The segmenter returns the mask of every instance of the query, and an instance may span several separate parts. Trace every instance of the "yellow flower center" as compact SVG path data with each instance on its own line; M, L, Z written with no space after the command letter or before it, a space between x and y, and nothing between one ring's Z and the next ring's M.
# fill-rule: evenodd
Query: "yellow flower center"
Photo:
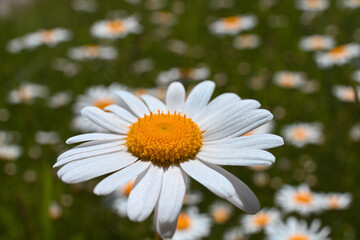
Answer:
M262 228L263 227L269 224L271 219L269 214L265 213L258 213L260 214L256 214L253 218L253 221L254 225L255 225Z
M328 203L330 207L330 208L335 209L341 208L340 207L340 205L339 198L335 197L329 197Z
M163 166L169 166L177 163L186 161L194 158L199 151L202 145L202 132L196 123L193 122L190 118L186 118L186 115L183 116L179 113L170 114L170 113L165 114L158 111L158 114L150 113L131 125L126 140L126 144L128 151L142 160L149 161L155 164Z
M296 140L302 141L307 139L308 136L307 129L302 127L300 127L296 128L293 132L293 138Z
M292 74L284 74L281 79L281 85L285 87L293 87L295 83L295 76Z
M190 227L191 225L191 217L186 214L182 213L181 212L178 218L177 226L177 230L184 230Z
M125 26L124 22L119 20L115 21L112 21L107 23L107 27L110 33L116 34L125 32L126 27Z
M295 203L296 202L300 204L310 205L312 203L313 199L313 197L311 193L309 192L297 192L294 196Z
M311 239L307 236L303 234L295 234L291 236L290 236L288 240L308 240Z
M86 45L85 48L85 53L90 56L94 57L99 55L100 48L98 47L100 46L94 45Z
M97 107L103 110L106 107L115 103L114 100L113 100L110 98L101 98L97 100L93 103L93 106Z
M324 38L320 37L315 37L313 38L312 38L311 42L312 48L316 50L320 50L324 48Z
M241 23L241 18L238 16L231 16L233 17L228 17L223 20L223 22L225 29L230 30L236 29L236 28L240 27Z
M121 190L122 190L122 192L125 196L129 196L133 186L135 182L135 180L131 180L133 181L130 181L124 185L123 186Z
M354 101L355 99L355 91L354 93L353 89L349 88L349 89L344 90L342 96L344 100L350 101Z
M336 59L343 58L345 56L347 48L345 47L347 46L339 46L334 48L329 51L329 54L332 59Z
M41 37L42 41L46 43L53 42L55 41L55 31L53 30L45 30L40 33L41 35Z
M216 210L213 214L212 213L214 221L219 224L221 224L227 221L229 217L229 212L225 209L220 209Z
M307 1L308 7L313 8L317 8L321 6L321 1L317 0L309 0Z

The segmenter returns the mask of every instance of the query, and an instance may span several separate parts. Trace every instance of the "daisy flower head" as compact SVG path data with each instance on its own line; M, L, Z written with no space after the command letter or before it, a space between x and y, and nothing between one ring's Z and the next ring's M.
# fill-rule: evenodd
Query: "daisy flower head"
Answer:
M234 47L238 49L253 49L259 46L260 44L260 39L258 35L252 34L244 34L237 36L234 40Z
M210 71L209 68L205 67L200 67L196 68L171 68L170 70L166 71L160 73L157 78L156 83L161 86L170 84L172 82L181 80L185 80L196 81L205 80L210 75Z
M243 227L245 233L250 234L256 233L273 224L275 224L281 220L281 216L279 211L275 209L270 209L264 208L254 215L244 215L241 219L241 223Z
M355 102L356 98L356 95L354 90L352 86L336 85L335 87L334 85L332 90L335 97L344 102ZM360 87L356 85L356 89L358 97L360 96Z
M334 38L330 36L318 35L313 35L311 36L303 37L300 41L300 49L304 51L317 51L330 49L334 47L335 46L335 42Z
M107 87L102 85L89 87L84 94L77 97L76 102L73 107L73 110L75 114L75 118L73 120L73 125L74 129L82 132L97 131L106 132L106 129L94 123L85 117L83 117L80 113L83 108L89 106L93 106L103 110L107 111L107 107L116 104L121 104L121 98L114 92L125 89L127 88L122 85L114 83Z
M222 201L215 201L210 207L210 215L211 215L214 222L218 224L223 224L227 221L228 221L232 214L232 207L229 203Z
M235 227L230 229L229 229L225 231L223 238L223 240L244 240L248 238L241 227Z
M86 46L74 47L69 49L68 51L68 55L71 59L80 61L98 59L107 60L111 60L115 59L118 55L117 49L113 47L94 45L84 45Z
M102 20L94 23L91 28L91 33L94 37L104 39L114 39L123 38L127 36L128 34L133 33L137 34L142 32L142 27L139 23L139 22L138 18L134 16L132 16L125 18L121 19L109 20Z
M235 35L242 31L251 29L252 28L256 25L258 21L256 17L253 15L247 14L245 15L238 15L222 18L210 24L209 28L212 33L218 35Z
M43 98L47 97L48 93L48 89L46 86L32 83L22 83L20 87L9 92L8 96L8 100L10 103L17 104L23 103L30 104L37 98Z
M360 0L341 0L341 4L344 8L348 8L355 9L360 7Z
M329 7L329 1L327 0L297 0L296 5L296 7L300 10L304 11L319 12L323 11Z
M275 200L276 204L280 206L286 213L293 212L297 212L302 215L306 216L311 213L315 213L320 211L324 209L324 202L322 197L320 194L312 192L307 184L302 184L297 187L294 187L289 185L285 185L276 193Z
M307 221L302 220L298 220L293 217L289 217L286 222L280 222L274 225L271 225L265 229L266 236L266 240L330 240L328 236L330 232L330 227L325 227L321 228L321 222L317 219L313 220L309 227L306 222Z
M331 49L326 52L318 52L315 57L315 60L320 68L328 68L337 65L339 66L347 63L354 58L359 57L360 55L360 45L356 43L348 43L350 44L341 45Z
M180 213L178 219L176 227L176 231L172 239L173 240L192 240L201 239L205 237L209 236L212 223L210 217L206 214L200 214L198 209L196 207L192 207Z
M22 153L22 149L20 146L11 144L0 144L0 161L13 161L20 157Z
M308 144L321 144L323 141L322 124L317 122L313 123L296 123L289 125L285 126L282 131L282 135L285 139L285 141L294 146L298 148L301 148Z
M333 210L340 210L348 208L352 200L352 195L349 193L326 193L328 194L324 194L323 196L325 200L325 208Z
M293 88L299 88L303 86L305 82L305 78L302 73L289 71L279 71L281 72L277 72L274 76L274 83L278 86L284 88L292 89Z
M79 183L109 173L114 173L104 179L95 187L94 192L100 195L109 194L131 179L136 178L128 199L127 212L129 219L135 221L144 221L155 208L156 229L161 237L170 238L175 232L177 219L183 203L186 188L185 175L189 176L203 185L217 195L249 213L256 213L259 208L258 200L252 191L239 179L218 165L271 165L275 159L273 155L263 150L283 145L282 137L269 134L260 134L249 136L241 136L273 119L272 114L266 110L258 109L260 105L256 100L243 100L234 93L223 93L210 102L209 101L216 85L210 81L204 81L194 87L185 100L185 87L179 82L172 83L167 90L165 103L149 95L143 95L140 99L125 90L116 92L122 99L124 107L113 105L106 107L105 111L93 106L82 109L81 114L100 127L106 129L109 133L92 133L75 136L67 140L68 144L86 142L60 155L54 167L62 166L57 175L66 183Z
M33 49L41 45L46 45L50 47L53 47L62 42L68 41L72 38L72 34L69 30L61 28L53 28L55 29L41 30L33 33L29 33L24 36L10 41L7 46L8 51L15 53L20 51L24 49Z

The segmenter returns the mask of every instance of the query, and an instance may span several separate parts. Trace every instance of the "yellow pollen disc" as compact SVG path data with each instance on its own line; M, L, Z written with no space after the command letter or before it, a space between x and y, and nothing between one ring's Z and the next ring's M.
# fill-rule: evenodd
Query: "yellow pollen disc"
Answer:
M335 197L330 197L329 200L328 205L329 203L330 208L334 209L338 209L340 207L339 198Z
M284 74L282 77L281 81L281 85L285 87L293 87L295 82L295 77L291 74Z
M344 57L346 53L346 48L347 50L346 46L339 46L337 47L336 47L330 50L329 53L331 58L336 59Z
M90 56L93 56L94 57L99 55L100 48L98 47L100 46L94 45L86 45L85 48L85 53Z
M216 223L221 224L227 221L229 217L229 212L224 209L219 209L217 210L212 214L213 218Z
M133 181L130 181L123 186L121 190L122 190L122 192L125 196L129 196L135 181L136 180L131 180Z
M308 0L308 2L307 2L309 7L312 8L316 8L321 6L321 2L318 0Z
M265 213L260 213L258 214L253 217L253 221L254 225L258 226L259 227L263 227L269 224L270 220L270 218L269 214Z
M237 16L232 16L234 17L228 17L223 20L224 25L227 30L230 30L235 29L239 27L240 27L241 23L241 18Z
M53 30L47 30L43 31L39 34L41 34L41 38L43 42L47 43L50 42L54 42L55 40L55 31Z
M308 240L311 239L307 236L302 234L295 234L291 236L290 236L288 240Z
M179 230L184 230L190 227L191 225L191 220L190 216L186 215L188 214L180 213L179 217L178 218L177 227L175 227Z
M301 140L299 141L306 140L308 136L307 129L306 129L302 127L298 127L300 128L296 128L293 132L293 138L296 140Z
M110 33L117 34L117 33L121 33L125 32L125 25L123 21L112 21L107 23L107 27L110 32Z
M311 193L309 192L297 192L294 196L295 203L296 202L300 204L310 205L312 203L313 197Z
M108 98L101 98L97 100L93 103L93 106L97 107L103 110L106 107L115 103L112 99Z
M343 99L350 101L354 101L355 99L355 91L354 93L353 89L346 89L348 90L344 90L342 95L343 97Z
M126 145L130 153L142 160L149 161L155 164L163 166L169 166L177 163L186 161L194 158L199 151L202 145L202 132L196 123L193 122L190 118L186 118L186 115L183 116L178 113L170 114L159 113L157 114L150 113L131 125L126 140Z
M313 49L318 50L323 49L324 45L324 39L321 37L314 37L311 42L311 43Z

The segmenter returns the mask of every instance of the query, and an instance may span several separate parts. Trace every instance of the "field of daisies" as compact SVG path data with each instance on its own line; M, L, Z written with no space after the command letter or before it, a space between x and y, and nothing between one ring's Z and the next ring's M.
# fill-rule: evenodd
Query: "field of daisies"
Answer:
M243 0L173 0L61 0L0 0L0 6L0 213L0 239L67 239L72 240L103 239L145 240L156 239L192 240L200 239L225 240L359 240L360 163L360 0Z

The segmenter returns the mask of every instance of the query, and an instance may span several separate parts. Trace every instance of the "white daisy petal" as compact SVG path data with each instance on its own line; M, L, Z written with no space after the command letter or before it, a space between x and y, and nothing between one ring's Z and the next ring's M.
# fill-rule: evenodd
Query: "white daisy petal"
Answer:
M125 109L119 106L114 104L115 105L110 105L104 108L105 110L110 111L119 117L126 121L130 123L136 122L138 118L136 117L131 113Z
M230 173L218 166L210 164L206 164L196 160L190 160L180 164L182 169L191 177L206 187L215 194L221 197L226 199L232 203L239 208L249 213L255 213L260 209L259 203L256 197L252 191L240 180Z
M138 117L144 117L144 115L148 115L150 113L148 107L138 98L134 95L128 92L124 91L117 91L116 93L119 95L132 112Z
M97 156L93 158L88 158L84 160L75 161L68 164L64 166L58 171L58 175L64 182L69 183L77 183L81 182L86 181L93 178L116 171L127 166L136 161L136 157L135 157L128 153L124 152L117 152L106 155Z
M185 89L183 85L181 83L177 82L173 82L168 88L166 95L166 105L168 110L172 113L175 111L178 112L182 112L183 110L184 105L185 101Z
M260 126L270 121L273 117L271 113L266 110L261 109L257 110L254 110L247 113L240 119L236 119L232 122L227 122L226 128L222 127L220 128L213 128L207 131L205 131L203 139L205 141L211 141L220 139L225 138L230 138L239 136L243 135Z
M130 193L128 201L127 210L128 216L130 220L135 221L142 221L146 219L150 215L154 208L159 198L160 193L161 189L164 171L162 168L155 165L150 165L149 169L139 175L136 179L133 187Z
M205 81L201 83L197 85L196 85L187 98L185 104L184 109L184 113L186 113L187 117L191 118L195 117L205 108L209 101L212 95L215 88L215 86L214 82L209 81Z
M258 165L271 165L275 161L275 157L270 153L266 151L257 149L226 149L229 151L224 151L224 149L210 149L204 150L198 153L197 156L199 159L209 163L223 165L243 166Z
M185 194L186 189L185 182L182 171L178 166L173 165L168 168L164 173L162 187L160 197L156 209L156 217L155 219L157 232L164 238L171 238L176 230L177 222L179 213L180 213Z
M97 184L97 185L94 190L94 193L98 195L104 195L108 194L112 192L122 185L131 180L135 178L149 167L150 163L151 162L141 161L137 161L129 166L107 177Z
M86 107L81 110L81 114L85 117L86 117L93 122L101 127L102 127L110 131L122 134L126 134L128 131L128 127L122 123L125 123L113 115L105 112L98 108L94 107Z
M151 112L156 113L157 113L159 109L161 113L162 112L166 113L168 110L163 102L155 97L154 97L150 95L145 95L147 94L141 96L141 97L147 105Z
M66 144L70 144L88 141L97 140L103 141L104 140L118 140L126 138L126 135L111 134L103 133L86 133L88 134L83 134L71 137L68 140L67 138Z
M237 137L235 138L229 138L211 141L204 142L201 151L205 152L209 149L228 149L243 148L266 149L272 148L280 146L284 144L282 137L276 135L270 134L253 134L255 135Z

